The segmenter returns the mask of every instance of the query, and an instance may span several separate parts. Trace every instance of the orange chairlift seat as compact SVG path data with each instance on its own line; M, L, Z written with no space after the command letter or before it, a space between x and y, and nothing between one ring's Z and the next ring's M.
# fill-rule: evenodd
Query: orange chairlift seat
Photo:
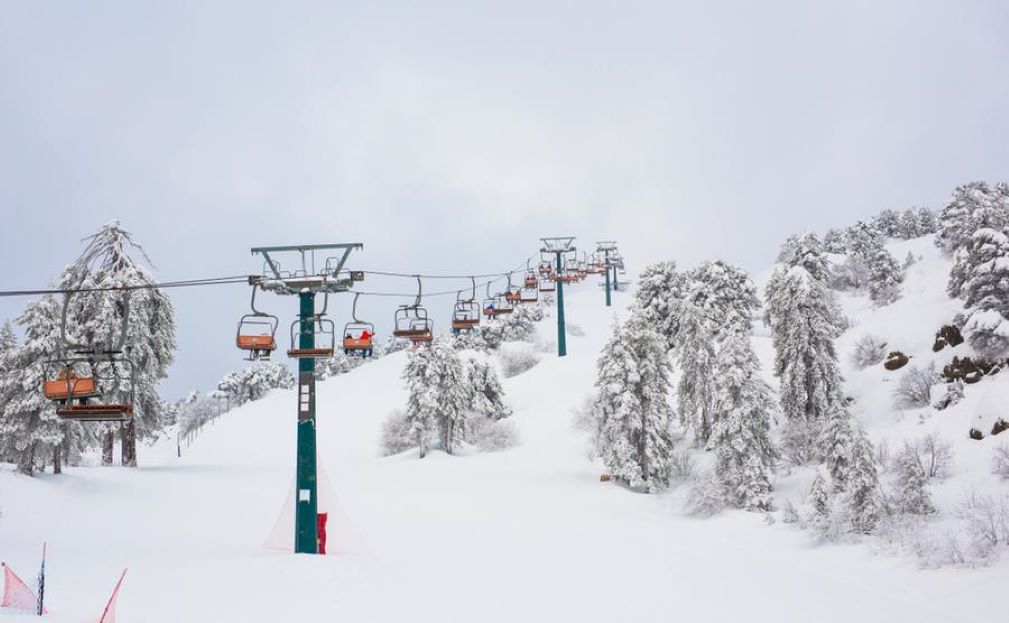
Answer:
M324 307L302 326L302 322L300 318L292 322L290 332L291 346L287 352L288 357L296 359L311 359L332 357L335 351L335 323L325 317L328 307L328 291L324 297ZM307 333L312 335L314 346L310 347L302 347L300 343L300 336ZM323 338L321 345L318 340L319 336Z
M399 338L406 338L415 344L433 341L433 323L430 319L427 310L422 305L422 282L420 276L416 276L418 284L418 293L413 303L400 306L394 314L394 325L393 336Z
M236 345L239 349L248 352L248 360L269 360L272 352L277 349L276 333L280 320L275 316L262 312L255 307L255 301L258 284L253 284L251 307L251 312L242 316L239 322L236 334Z
M123 289L123 302L118 309L120 316L120 327L118 335L113 332L108 342L96 344L71 344L67 338L67 312L73 291L66 291L63 306L60 335L56 359L45 362L54 374L48 375L41 388L44 397L57 404L56 414L62 419L82 421L125 421L132 417L135 386L133 363L123 355L128 333L129 305L129 290ZM123 380L127 383L126 401L103 403L97 401L110 386L120 393ZM86 365L90 368L90 375L78 374L76 367ZM125 366L129 372L128 376L120 376L119 371L121 366Z
M356 292L352 309L352 321L347 323L344 328L342 344L345 354L367 357L373 355L373 345L375 330L373 323L361 321L356 315L356 306L360 294Z

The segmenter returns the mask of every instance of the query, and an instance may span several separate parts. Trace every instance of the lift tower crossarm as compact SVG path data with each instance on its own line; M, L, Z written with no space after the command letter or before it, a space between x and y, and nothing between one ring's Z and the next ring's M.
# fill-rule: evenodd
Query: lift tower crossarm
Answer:
M331 244L299 245L256 247L251 249L252 254L259 254L264 257L266 271L252 282L265 289L280 294L295 295L305 291L334 293L347 291L362 276L352 273L348 276L340 277L351 251L363 249L363 243L339 243ZM280 262L275 259L276 253L295 252L300 255L301 270L294 273L283 273ZM316 270L315 251L342 251L338 257L335 268L331 264L332 257L326 259L324 269Z

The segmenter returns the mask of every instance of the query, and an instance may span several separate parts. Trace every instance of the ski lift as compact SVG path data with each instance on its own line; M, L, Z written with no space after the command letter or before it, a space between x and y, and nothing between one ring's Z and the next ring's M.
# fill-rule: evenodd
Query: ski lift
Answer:
M482 313L490 319L502 314L512 313L514 310L513 302L509 300L507 292L491 295L490 290L490 281L487 284L487 295L483 302Z
M287 353L288 357L296 359L311 359L332 357L335 351L335 323L325 317L328 307L328 292L325 292L323 308L302 326L303 322L300 318L293 321L290 330L291 346ZM298 337L303 333L312 334L315 338L313 348L301 348ZM320 347L319 340L320 335L323 339Z
M505 301L513 307L515 303L519 303L521 300L521 287L512 285L511 280L511 273L507 273L507 279L508 283L506 289L503 294Z
M431 342L433 338L433 323L428 316L427 309L421 306L422 298L422 285L421 278L417 274L418 290L417 297L412 305L401 305L394 314L394 337L410 339L414 344Z
M468 333L479 326L480 318L480 311L476 301L475 290L475 278L471 277L472 285L471 296L467 299L458 298L461 292L457 293L457 299L453 310L452 325L451 324L453 334L458 334L464 332Z
M539 283L539 292L546 293L552 293L556 291L556 282L551 278L542 278Z
M536 286L523 288L520 293L519 303L526 304L537 303L539 300L539 294L538 281Z
M535 272L533 271L527 271L524 278L524 286L527 288L533 288L537 287L539 281Z
M276 348L276 332L279 325L279 318L256 309L255 304L256 295L259 285L253 284L251 304L251 313L242 316L238 325L236 337L236 346L240 349L248 352L248 361L269 360L272 353Z
M372 323L359 320L356 315L356 306L360 293L355 293L352 311L352 321L345 324L343 335L343 348L346 355L353 356L370 357L373 353L373 342L375 330Z
M66 292L62 311L60 336L55 359L46 362L48 372L42 384L42 392L45 398L57 404L56 414L62 419L81 421L126 421L132 417L135 388L134 368L132 362L123 353L129 349L126 345L130 307L128 290L124 290L120 309L121 319L118 335L110 333L108 342L83 345L69 343L67 336L67 320L72 291ZM99 400L107 394L123 394L118 390L123 380L127 382L126 400L114 402Z

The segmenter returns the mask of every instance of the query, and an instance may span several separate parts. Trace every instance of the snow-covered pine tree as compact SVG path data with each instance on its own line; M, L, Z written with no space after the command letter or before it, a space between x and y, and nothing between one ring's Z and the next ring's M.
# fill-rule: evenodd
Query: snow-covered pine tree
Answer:
M920 207L915 210L918 226L916 237L937 233L938 224L935 213L927 207ZM1009 196L1009 192L1003 192L1003 196Z
M439 397L437 388L429 381L429 369L434 366L434 355L431 348L417 348L409 352L407 363L404 369L403 377L406 382L408 391L408 399L405 414L405 427L409 438L414 439L418 447L420 458L424 458L430 450L438 429L438 419Z
M168 297L157 288L147 288L130 293L128 333L127 339L128 355L134 366L134 392L133 417L122 425L122 465L136 466L136 440L161 429L157 384L167 376L167 370L174 358L175 344L175 323L173 307ZM74 290L85 288L114 288L155 284L155 280L147 269L132 256L133 252L150 264L144 251L117 221L112 221L86 239L87 245L76 262L63 271L58 283L61 289ZM120 292L91 291L77 293L72 297L68 317L69 331L75 343L96 344L108 342L119 328L119 321L125 309ZM125 395L129 390L129 379L122 378L117 387L102 387L106 396Z
M900 286L903 280L903 271L894 256L885 247L881 246L865 259L868 273L868 285L870 298L876 306L884 306L894 302L900 297Z
M941 211L937 219L937 229L936 244L948 254L952 254L969 243L971 235L980 228L989 228L1001 231L1009 224L1009 193L1003 191L1004 184L993 187L981 180L956 187L950 200Z
M884 209L872 220L872 226L884 236L891 238L896 238L901 237L900 214L896 211L892 209Z
M687 274L687 297L706 320L709 327L716 341L720 341L724 336L749 329L752 317L759 306L756 290L747 274L739 268L719 260L704 262Z
M491 322L483 323L480 329L480 335L489 348L495 349L500 347L502 343L514 341L531 341L535 333L535 317L538 312L526 307L518 307L514 312L499 316Z
M767 287L766 295L773 342L775 349L775 374L779 377L782 412L786 418L785 445L788 455L800 463L817 457L814 446L818 430L830 409L841 401L841 378L834 341L840 330L842 321L838 306L826 284L828 275L817 245L807 245L805 254L782 254L793 263L778 266Z
M665 337L650 327L646 319L636 314L623 327L616 324L597 364L596 396L592 408L595 426L594 443L596 450L612 477L634 487L642 487L650 493L661 489L668 484L670 465L671 441L669 435L669 416L668 393L670 368Z
M715 369L716 389L715 411L718 415L709 445L716 453L716 474L726 486L734 503L748 510L770 510L770 477L777 454L770 439L770 425L777 408L770 387L759 377L759 363L752 349L749 329L729 335L717 356Z
M965 306L971 310L963 329L964 334L974 350L986 357L995 358L1003 356L1009 349L1009 238L1002 232L982 227L971 236L969 245L958 250L956 254L957 261L951 274L951 290L955 273L960 272L965 279L961 292L965 299Z
M703 446L708 442L717 415L714 409L715 395L715 351L713 335L699 309L689 301L685 300L681 304L679 314L679 330L677 352L678 363L681 373L677 391L679 416L682 424L693 432L696 446Z
M844 234L840 229L832 228L825 233L823 241L823 248L826 252L836 254L847 254L847 246Z
M913 239L923 235L920 231L918 216L917 211L913 208L909 208L901 213L899 224L899 237L904 240Z
M847 486L847 499L852 530L857 533L868 534L874 530L881 513L881 505L879 496L878 470L876 465L873 445L866 434L859 428L854 433L851 452Z
M839 401L832 404L828 411L817 441L817 454L825 462L827 470L833 484L835 491L841 491L845 489L849 481L852 451L855 435L850 414L845 405Z
M493 420L498 420L508 417L512 414L512 410L504 401L504 390L496 369L491 361L485 357L478 355L466 358L466 384L472 394L470 411L479 414Z
M252 363L242 370L229 373L218 382L217 389L225 394L232 405L239 406L251 401L258 400L266 395L271 389L288 389L295 386L295 378L288 366L283 363L275 362L259 361Z
M812 509L813 513L809 520L813 527L818 530L822 530L829 524L831 511L830 490L822 474L817 471L812 483L809 487L809 494L806 498L806 501Z
M782 246L778 256L778 262L786 268L801 267L809 273L813 279L825 284L829 282L830 276L830 270L829 263L824 255L824 246L814 233L807 233L800 235L794 235L788 238Z
M932 513L936 510L926 486L927 476L915 450L907 444L898 459L898 502L902 511L910 514L923 515Z
M846 230L847 250L849 255L864 259L869 257L878 249L884 246L884 236L874 225L859 221Z
M469 411L471 394L466 385L465 369L461 359L448 338L436 338L429 346L412 350L404 374L408 388L409 396L405 415L409 436L417 440L421 458L427 455L436 434L443 450L451 455L464 442L466 434L466 416Z
M634 302L635 313L648 322L661 335L665 338L670 349L675 346L679 325L679 301L685 296L686 278L677 271L676 263L671 260L650 265L639 276Z
M16 462L19 472L31 475L51 462L55 466L62 463L56 456L60 453L63 436L54 406L42 395L41 388L50 373L47 362L55 354L59 331L60 307L51 296L46 296L29 303L16 322L24 328L25 338L21 347L7 356L0 382L0 395L3 399L3 410L0 414L0 457Z

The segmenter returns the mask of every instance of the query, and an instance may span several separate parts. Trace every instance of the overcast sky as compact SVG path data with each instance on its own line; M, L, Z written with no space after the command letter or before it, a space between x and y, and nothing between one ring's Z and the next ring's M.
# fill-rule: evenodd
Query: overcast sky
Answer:
M577 235L581 242L617 238L632 272L657 259L675 259L684 266L719 256L757 272L771 262L781 241L792 232L851 223L886 208L940 206L958 182L1009 179L1009 2L535 2L269 3L11 2L0 2L0 225L4 289L43 286L80 253L82 236L117 218L144 244L164 280L251 273L260 268L247 251L251 245L359 241L366 247L351 263L357 268L463 273L508 270L535 249L539 235ZM248 302L247 286L173 292L179 323L179 357L164 392L174 398L189 388L211 389L220 375L242 364L232 345L235 322ZM387 321L391 300L362 300L362 314ZM16 315L25 301L0 301L0 318ZM273 300L268 306L290 318L294 300Z

